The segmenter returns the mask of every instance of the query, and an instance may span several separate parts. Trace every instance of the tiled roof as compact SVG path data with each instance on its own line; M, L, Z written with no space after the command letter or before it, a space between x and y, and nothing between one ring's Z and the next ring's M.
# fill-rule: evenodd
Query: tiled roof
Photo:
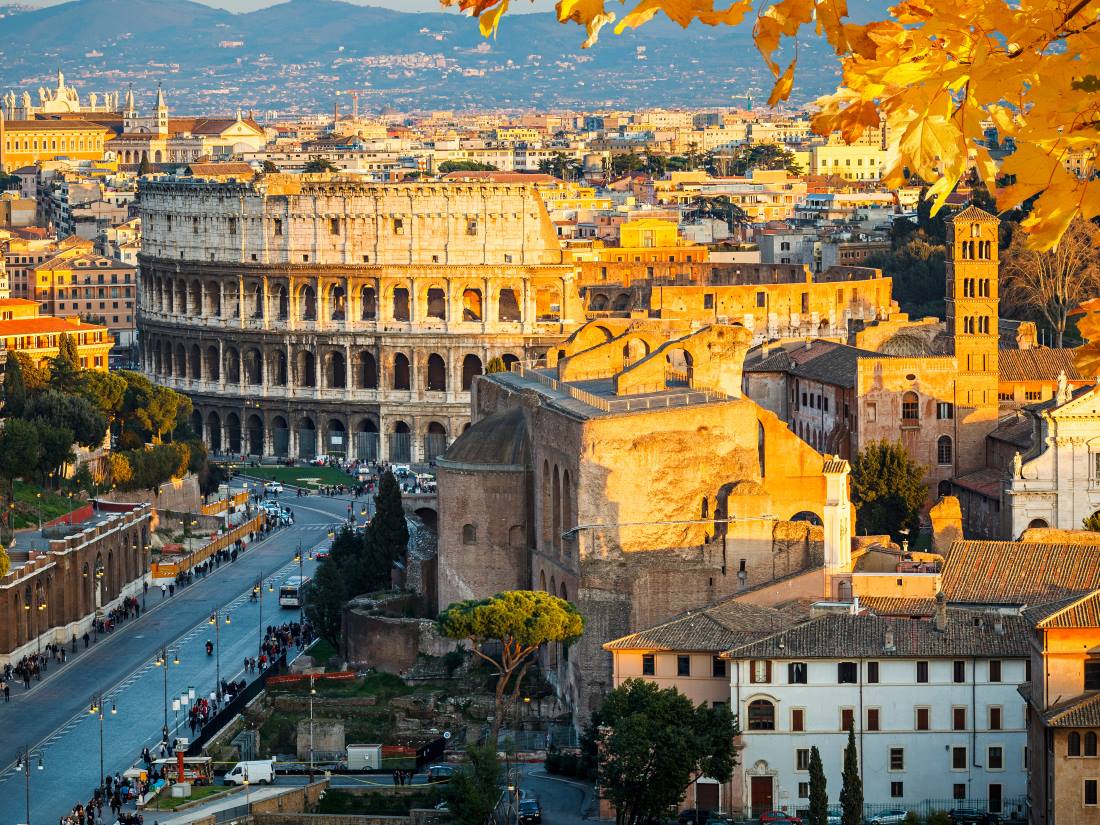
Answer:
M862 357L892 357L886 354L819 339L810 342L809 346L803 343L794 343L770 348L766 355L760 346L748 354L743 368L745 372L783 372L800 377L842 387L855 388L858 359Z
M867 614L828 614L757 641L729 650L729 658L804 658L809 659L862 658L929 658L971 656L1023 657L1029 654L1028 625L1020 616L1000 616L1003 632L997 633L984 613L949 609L946 629L940 632L930 620L878 616ZM887 633L892 634L892 647L887 646Z
M255 171L248 163L238 162L214 163L196 163L188 164L187 169L192 176L199 177L238 176L244 175L250 177L254 175Z
M37 306L39 302L21 298L4 298L0 300L0 307L22 307L30 305Z
M1033 421L1024 413L1015 413L1000 419L996 428L988 437L1011 444L1024 449L1031 448L1033 432Z
M556 183L560 180L552 175L541 173L527 173L505 172L486 170L472 170L468 171L456 171L448 173L441 179L445 181L480 181L498 183Z
M1042 717L1047 726L1073 728L1100 727L1100 692L1089 692L1052 706L1042 713Z
M0 337L6 337L18 335L32 335L62 333L85 332L101 330L105 331L106 327L99 325L87 324L80 322L73 323L65 319L51 316L44 316L35 318L0 321Z
M671 650L720 652L756 639L792 624L792 620L781 611L729 599L710 607L688 613L659 625L603 644L606 650Z
M961 220L970 220L1000 223L999 218L972 204L949 218L950 221Z
M1100 628L1100 589L1084 597L1070 602L1035 624L1040 628Z
M880 616L910 617L917 616L930 616L934 614L935 604L934 599L926 599L895 597L860 597L859 605Z
M998 358L999 380L1003 382L1012 381L1055 381L1061 371L1065 373L1068 380L1084 380L1073 363L1074 349L1037 347L1026 349L1006 349L999 352Z
M999 499L1005 474L1001 469L987 467L965 475L953 478L952 483L965 489L970 490L991 499Z
M1022 610L1021 615L1033 626L1037 626L1048 618L1076 602L1081 598L1078 593L1068 597L1051 601Z
M949 602L972 604L1037 605L1075 594L1084 595L1100 587L1100 546L1093 545L1000 541L964 541L953 542L942 572L941 587Z
M29 120L4 120L4 131L71 131L86 130L108 132L106 128L96 123L81 121Z

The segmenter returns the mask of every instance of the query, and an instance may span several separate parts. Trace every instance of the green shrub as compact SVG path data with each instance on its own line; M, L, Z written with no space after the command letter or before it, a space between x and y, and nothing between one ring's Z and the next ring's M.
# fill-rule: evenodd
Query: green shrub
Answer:
M947 812L942 810L938 810L932 812L928 817L926 821L926 825L951 825L951 819Z

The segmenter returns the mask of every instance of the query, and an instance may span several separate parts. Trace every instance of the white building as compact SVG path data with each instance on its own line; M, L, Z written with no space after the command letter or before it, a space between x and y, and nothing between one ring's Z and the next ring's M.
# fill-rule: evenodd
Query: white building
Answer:
M828 614L728 652L731 663L731 704L738 710L744 747L740 754L742 796L754 817L771 808L800 814L808 809L810 747L817 745L823 761L831 807L838 805L844 750L852 726L859 753L867 813L886 808L924 812L930 804L940 808L989 806L989 810L1015 813L1027 794L1025 705L1016 687L1026 680L1028 630L1022 618L946 609L941 601L934 621L887 618L863 614Z
M1010 536L1017 537L1029 527L1081 530L1083 520L1100 510L1100 384L1073 391L1069 389L1066 377L1062 373L1053 399L1024 410L1034 418L1032 445L1014 464L1005 483L1005 503Z

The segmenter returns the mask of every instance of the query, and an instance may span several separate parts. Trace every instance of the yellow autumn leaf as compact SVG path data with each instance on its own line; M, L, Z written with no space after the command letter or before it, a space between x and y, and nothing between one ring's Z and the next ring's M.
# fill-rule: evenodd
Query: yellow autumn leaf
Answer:
M781 76L776 80L768 100L768 106L775 106L777 102L784 100L789 97L793 84L795 66L797 60L792 60Z
M494 8L489 9L482 14L479 19L480 30L483 36L495 35L498 27L500 19L507 10L509 4L509 0L501 0L500 4Z

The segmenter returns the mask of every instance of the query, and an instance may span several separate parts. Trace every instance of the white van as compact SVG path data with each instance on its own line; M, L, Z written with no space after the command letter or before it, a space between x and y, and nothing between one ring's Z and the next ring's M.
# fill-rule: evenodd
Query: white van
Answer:
M242 785L246 780L251 784L271 784L274 779L274 759L264 760L239 762L225 775L224 779L226 784Z

